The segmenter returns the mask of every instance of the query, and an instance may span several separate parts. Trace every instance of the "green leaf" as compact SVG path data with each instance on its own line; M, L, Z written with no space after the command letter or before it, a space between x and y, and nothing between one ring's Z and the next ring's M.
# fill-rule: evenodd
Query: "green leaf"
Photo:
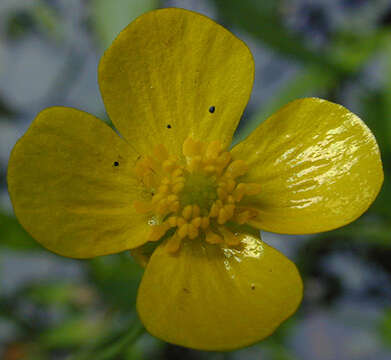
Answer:
M135 356L139 353L138 348L134 346L140 336L146 331L135 313L130 320L124 323L119 331L113 327L113 320L109 321L103 334L99 337L93 338L88 342L68 360L87 360L92 359L97 360L120 359L141 359L141 356ZM126 318L127 317L124 313L122 317Z
M348 225L333 231L315 235L317 239L323 240L327 240L332 237L335 238L341 237L346 238L355 243L362 244L389 249L391 248L391 225L386 221L380 218L375 218L368 216L363 216L363 217Z
M95 295L91 286L65 282L45 283L39 282L41 283L33 284L27 291L25 295L34 302L38 304L48 306L53 305L65 307L73 306L80 307L86 307L91 306L95 299Z
M120 254L98 257L89 261L89 273L93 282L95 283L103 297L112 304L126 309L134 306L136 301L137 290L143 270L139 265L135 263L129 252L125 252Z
M329 56L328 52L319 50L313 50L308 47L300 36L286 29L280 18L278 11L279 0L274 3L272 7L269 1L238 0L214 0L215 4L225 20L232 24L237 26L259 39L267 46L271 47L275 51L309 64L322 66L335 73L345 73L350 70L342 63L339 63Z
M42 248L20 225L15 217L10 215L5 214L0 211L0 246L12 249L13 250L38 250Z
M384 343L387 347L391 348L391 309L387 309L385 312L383 317L380 322L379 327L380 335Z
M93 18L93 22L101 44L103 49L106 49L112 42L122 29L124 28L138 16L148 11L155 9L158 5L158 0L114 0L110 1L106 0L92 0Z
M391 112L391 44L389 41L385 47L386 55L386 62L387 66L386 71L386 86L384 90L385 101L387 114L386 118L379 119L386 123L385 128L387 139L387 148L390 153L391 151L391 119L389 115Z
M390 33L388 30L380 30L357 35L357 34L346 32L339 32L334 35L328 51L336 63L343 64L349 71L351 73L357 72L360 68L364 64L368 61L370 57L374 55L376 51L384 46L384 45L389 43Z
M78 316L74 318L65 320L63 323L56 327L51 328L43 332L39 335L38 340L41 344L47 348L64 348L78 346L88 343L92 339L99 336L105 330L105 323L102 318Z

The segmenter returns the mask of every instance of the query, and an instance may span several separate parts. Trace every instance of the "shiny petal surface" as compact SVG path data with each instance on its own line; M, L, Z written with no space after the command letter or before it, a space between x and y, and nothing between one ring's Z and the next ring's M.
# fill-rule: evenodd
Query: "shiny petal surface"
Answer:
M259 215L252 224L262 229L274 232L294 234L313 233L335 229L354 220L362 214L374 200L380 190L383 180L383 172L378 145L373 135L364 123L355 115L342 106L316 98L307 98L294 101L288 104L264 122L245 140L234 148L232 152L235 158L244 159L250 167L245 181L255 182L263 186L260 194L244 200L246 204L259 210Z
M82 258L113 253L138 246L145 242L145 231L147 221L135 212L132 202L141 193L136 181L132 176L136 155L126 143L108 126L102 121L86 113L74 109L57 107L47 109L39 114L26 133L15 145L10 158L8 170L8 186L15 213L22 225L37 241L50 250L65 256Z
M302 282L295 265L279 252L261 241L251 236L245 236L239 248L221 248L217 245L212 245L196 240L185 242L177 255L168 254L163 245L156 249L148 264L139 289L137 304L138 311L144 325L151 334L168 342L192 348L206 350L229 350L246 346L267 337L285 320L294 313L302 299Z
M162 142L173 154L180 155L183 141L190 135L197 139L205 141L218 140L228 146L238 122L250 95L254 73L254 65L251 53L245 44L228 31L205 16L182 9L169 8L153 11L142 15L122 31L104 55L99 65L99 82L103 99L109 116L121 134L143 155L149 153L151 145Z

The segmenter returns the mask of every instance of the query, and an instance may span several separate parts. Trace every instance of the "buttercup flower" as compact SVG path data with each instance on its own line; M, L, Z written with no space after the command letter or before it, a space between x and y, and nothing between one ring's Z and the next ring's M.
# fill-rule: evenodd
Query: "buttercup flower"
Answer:
M99 66L99 85L108 114L121 136L92 115L70 108L54 107L42 111L12 150L8 172L9 191L16 215L23 226L38 242L55 253L74 258L87 258L129 250L146 269L138 292L137 307L140 318L150 333L166 341L193 348L211 350L228 350L248 345L267 337L285 320L294 313L302 299L302 281L294 264L283 255L262 241L258 229L287 234L308 234L334 229L355 220L368 208L378 194L383 178L379 149L373 135L361 120L342 106L316 98L305 98L289 103L259 126L247 139L230 149L231 139L250 95L254 74L254 65L251 53L245 44L212 20L190 11L171 8L145 13L124 29L103 56Z

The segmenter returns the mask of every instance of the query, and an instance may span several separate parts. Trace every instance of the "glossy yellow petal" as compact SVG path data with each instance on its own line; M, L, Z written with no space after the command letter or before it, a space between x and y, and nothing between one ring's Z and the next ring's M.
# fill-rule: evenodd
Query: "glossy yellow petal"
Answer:
M17 218L27 231L39 242L50 250L65 256L81 258L113 253L138 246L145 242L147 221L135 211L133 204L134 199L140 196L140 188L132 174L137 154L105 123L89 114L74 109L57 107L47 109L39 114L26 133L15 145L10 158L8 170L8 188Z
M274 232L296 234L312 233L330 230L344 225L354 220L362 214L376 198L383 181L383 172L378 145L373 135L364 123L355 115L342 106L316 98L307 98L291 102L265 121L245 140L232 150L234 158L245 160L249 166L249 170L244 181L260 184L262 189L259 194L246 198L243 202L257 209L259 214L252 224L262 229Z
M103 99L109 116L121 134L142 154L150 152L151 144L163 143L172 154L180 155L183 142L189 135L202 141L220 140L226 147L230 144L232 136L251 92L254 70L252 55L245 44L228 31L205 16L183 9L168 8L149 12L139 17L122 31L104 55L99 65L99 82Z
M211 245L199 240L185 241L176 255L169 254L163 245L156 249L148 264L139 289L137 307L141 319L147 329L151 334L168 342L192 348L206 350L229 350L246 346L267 337L285 320L295 312L302 298L302 282L295 265L279 252L256 238L246 235L239 248L222 248L218 245Z

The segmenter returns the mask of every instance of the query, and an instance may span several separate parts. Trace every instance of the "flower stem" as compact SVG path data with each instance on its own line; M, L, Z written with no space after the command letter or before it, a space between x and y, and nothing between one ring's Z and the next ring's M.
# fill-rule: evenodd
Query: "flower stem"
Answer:
M145 329L139 320L137 322L129 332L119 340L100 352L101 353L93 358L96 360L105 360L112 359L116 356L120 354L129 346L133 344L138 340L140 336L144 334Z
M98 347L94 346L94 348L83 352L75 356L71 356L68 360L88 360L93 358L95 360L107 360L114 359L130 346L138 340L140 336L144 334L145 329L138 319L133 322L131 327L129 331L123 332L122 336L112 343L103 348Z

